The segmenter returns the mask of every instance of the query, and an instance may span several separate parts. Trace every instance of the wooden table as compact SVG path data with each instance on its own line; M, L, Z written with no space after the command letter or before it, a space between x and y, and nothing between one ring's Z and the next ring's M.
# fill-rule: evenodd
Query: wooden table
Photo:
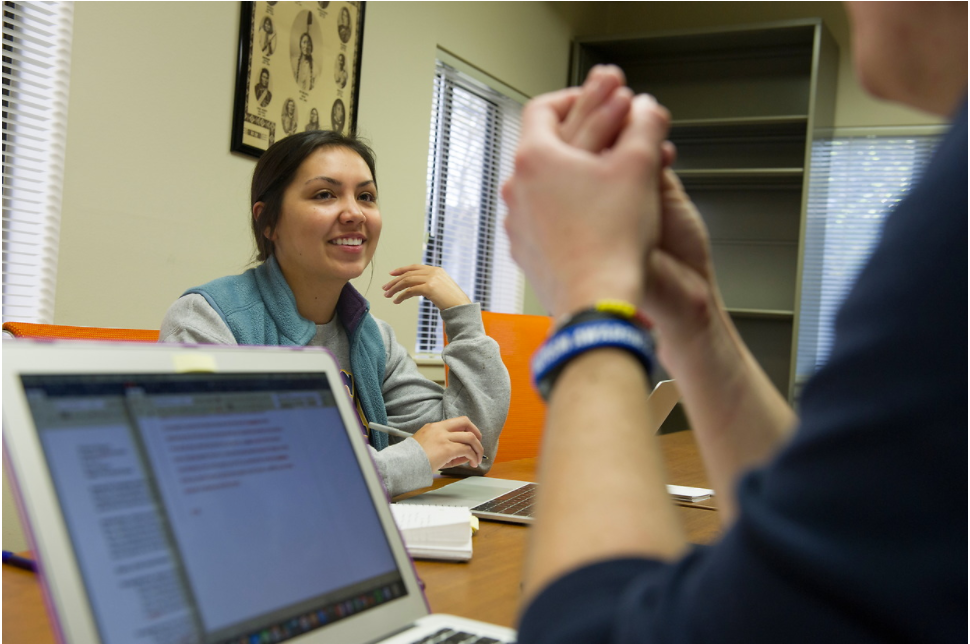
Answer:
M417 562L417 572L426 585L426 595L433 611L459 615L508 626L515 626L521 588L521 574L529 528L521 525L482 521L480 530L474 538L474 557L468 563ZM37 576L33 573L9 566L3 566L2 604L3 622L2 634L8 643L51 644L55 641L45 609ZM709 487L691 432L685 431L659 437L668 474L670 484ZM689 540L694 543L708 543L716 538L720 531L715 502L680 504L678 510ZM489 474L495 477L534 481L536 468L535 458L495 464ZM453 481L443 476L434 483L436 488Z
M515 627L521 591L521 575L527 542L528 526L481 520L481 528L473 540L474 555L471 561L464 563L417 561L417 572L426 585L426 594L432 611L459 615L511 627ZM684 431L658 437L663 453L669 484L710 487L691 431ZM689 541L699 544L709 543L717 538L720 530L715 499L707 501L679 504L677 508ZM536 472L535 458L494 464L489 475L501 478L534 481ZM434 483L436 488L453 481L444 477Z

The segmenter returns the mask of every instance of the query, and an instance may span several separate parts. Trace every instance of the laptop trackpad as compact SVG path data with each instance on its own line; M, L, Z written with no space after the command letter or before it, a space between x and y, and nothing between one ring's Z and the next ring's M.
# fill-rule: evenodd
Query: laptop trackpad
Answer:
M473 507L527 484L527 482L504 479L492 479L485 477L470 477L435 490L398 502L408 504L427 504L453 506Z

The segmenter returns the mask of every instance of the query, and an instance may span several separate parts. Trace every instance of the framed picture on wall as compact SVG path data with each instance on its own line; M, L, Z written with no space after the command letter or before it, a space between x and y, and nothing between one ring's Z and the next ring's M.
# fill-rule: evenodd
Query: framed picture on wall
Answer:
M300 131L316 129L330 129L349 134L356 131L357 103L365 2L257 2L241 2L241 12L236 83L230 150L258 157L277 140Z

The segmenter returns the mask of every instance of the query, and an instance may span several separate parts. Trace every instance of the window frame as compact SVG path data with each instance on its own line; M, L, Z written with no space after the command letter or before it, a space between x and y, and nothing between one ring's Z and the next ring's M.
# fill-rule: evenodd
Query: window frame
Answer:
M3 292L2 321L53 323L63 185L68 95L70 76L74 4L70 2L4 2L3 41L3 251Z
M884 223L895 207L918 182L946 130L946 126L921 126L837 128L821 132L813 143L809 191L804 223L805 231L800 286L798 326L796 330L795 400L799 398L803 385L827 361L834 338L834 322L838 310L879 240ZM848 164L855 173L855 182L869 176L868 184L848 186L850 179L831 161L841 147L844 155L858 155L867 141L874 141L868 148L868 154L884 162L871 173L859 162ZM914 149L908 160L909 172L904 178L898 171L893 178L892 166L899 167L900 160L894 156L909 145ZM864 198L869 200L868 207L859 207ZM841 195L852 195L841 201Z
M451 130L446 131L456 111L456 91L481 102L485 115L484 157L479 171L481 191L478 207L476 246L473 257L465 266L474 269L471 286L462 285L472 301L481 303L483 309L522 313L524 298L524 277L509 256L505 262L495 256L509 245L499 238L505 235L502 223L506 212L499 193L503 178L511 173L514 150L517 144L521 104L528 100L526 96L439 48L435 69L431 127L429 134L428 179L425 225L425 243L422 254L423 263L440 267L445 263L448 223L446 215L448 191L447 179L450 161ZM415 352L417 357L436 359L440 354L443 336L441 319L437 309L430 301L420 297ZM514 291L512 298L515 302L510 309L507 302L493 307L496 282ZM508 112L514 106L518 111L512 124L507 121ZM516 137L511 143L505 140L511 133ZM514 269L513 278L508 277L509 266Z

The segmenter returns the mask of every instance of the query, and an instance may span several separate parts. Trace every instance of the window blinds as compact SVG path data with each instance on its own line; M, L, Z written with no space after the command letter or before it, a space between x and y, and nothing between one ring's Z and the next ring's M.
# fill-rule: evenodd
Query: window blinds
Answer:
M833 343L835 314L878 241L882 226L888 214L914 184L930 157L939 135L914 136L851 136L819 141L813 145L806 228L796 374L796 383L800 387L827 359Z
M73 2L4 2L2 83L3 87L3 285L2 320L51 323L53 317L65 145L73 11Z
M484 310L521 313L524 283L521 273L512 260L503 224L507 211L500 197L500 185L512 172L515 148L519 138L521 105L478 81L439 61L436 66L428 159L425 264L442 266L473 301L480 302ZM439 312L432 303L422 298L420 302L416 350L418 354L440 353L443 341Z

